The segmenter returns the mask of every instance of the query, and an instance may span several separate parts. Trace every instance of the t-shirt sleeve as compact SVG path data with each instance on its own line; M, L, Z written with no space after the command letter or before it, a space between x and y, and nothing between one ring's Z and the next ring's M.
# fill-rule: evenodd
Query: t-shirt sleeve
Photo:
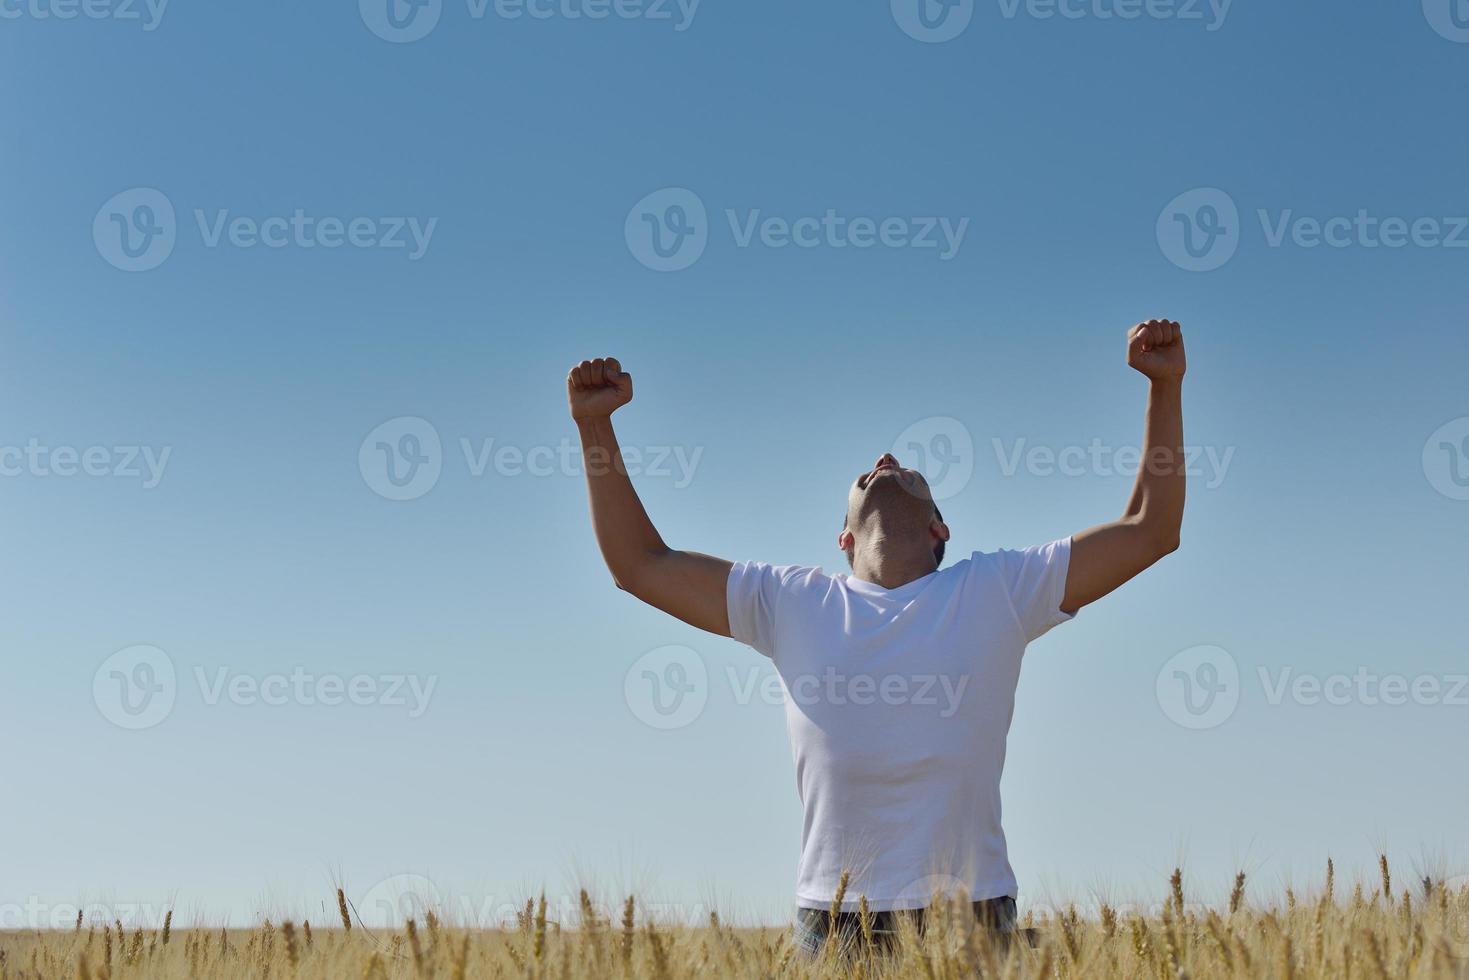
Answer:
M1055 626L1074 618L1059 609L1064 597L1071 547L1070 537L1046 544L1021 550L1000 550L994 558L1027 641L1034 640Z
M755 562L738 562L733 565L727 583L727 604L731 636L768 657L775 656L776 612L781 596L792 574L800 570L793 566L776 566Z

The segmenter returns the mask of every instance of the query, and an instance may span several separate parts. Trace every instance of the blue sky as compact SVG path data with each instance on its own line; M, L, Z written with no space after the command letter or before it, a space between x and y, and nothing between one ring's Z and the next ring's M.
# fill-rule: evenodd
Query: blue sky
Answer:
M374 4L102 5L69 20L65 0L0 2L0 228L0 528L9 813L0 860L4 912L85 900L179 905L217 919L317 908L338 878L360 899L397 874L425 875L444 896L499 901L590 884L772 922L788 913L801 822L780 706L740 695L767 668L756 654L663 617L613 589L591 538L580 477L562 459L565 369L579 358L614 353L636 377L637 399L617 417L624 444L647 453L639 490L669 543L730 557L843 567L834 543L847 481L904 435L954 464L951 555L1058 538L1118 514L1131 484L1116 453L1140 440L1145 384L1122 365L1125 328L1154 315L1181 320L1187 336L1186 437L1201 452L1179 554L1030 649L1008 751L1005 818L1023 899L1153 896L1180 857L1204 894L1243 865L1260 891L1315 882L1328 852L1350 869L1384 846L1401 866L1469 873L1468 789L1457 775L1469 706L1461 610L1469 470L1463 106L1469 11L1420 5L1077 3L962 3L947 15L897 4L534 5L442 3L424 36L404 41ZM637 692L644 657L671 645L704 670L702 711L680 728L650 727ZM174 673L170 706L143 728L119 726L118 680L159 664L159 650ZM393 500L377 446L432 433L440 442L412 499ZM645 232L674 205L697 230L673 271L657 271ZM1310 683L1363 676L1420 683L1405 704L1383 703L1372 680L1335 683L1342 703L1312 702ZM285 682L292 675L360 686L361 703L324 704ZM1184 683L1228 686L1209 715ZM129 272L118 223L152 268Z

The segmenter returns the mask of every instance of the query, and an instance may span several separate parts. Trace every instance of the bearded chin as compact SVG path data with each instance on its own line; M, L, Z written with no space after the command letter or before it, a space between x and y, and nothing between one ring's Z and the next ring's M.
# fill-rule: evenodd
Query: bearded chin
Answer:
M904 485L896 477L881 480L869 488L859 512L863 516L878 516L886 523L922 527L927 525L933 510L933 503L926 493L927 489L921 482L911 488Z

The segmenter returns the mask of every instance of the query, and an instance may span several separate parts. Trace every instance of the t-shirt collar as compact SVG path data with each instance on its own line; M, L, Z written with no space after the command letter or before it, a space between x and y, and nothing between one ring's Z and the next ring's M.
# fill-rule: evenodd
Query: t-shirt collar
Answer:
M861 579L849 574L842 576L848 588L861 594L877 597L899 598L908 596L920 590L936 576L939 570L934 571L892 589Z

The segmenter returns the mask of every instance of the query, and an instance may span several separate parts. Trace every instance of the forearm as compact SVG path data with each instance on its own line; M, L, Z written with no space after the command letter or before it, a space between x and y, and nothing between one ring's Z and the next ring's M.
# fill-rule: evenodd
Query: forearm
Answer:
M628 587L640 566L650 557L666 551L666 546L647 514L628 476L610 416L577 420L587 483L593 527L600 550L615 581L622 587Z
M1182 523L1186 491L1186 479L1181 396L1182 378L1151 380L1145 425L1144 442L1135 486L1124 518L1156 532L1164 541L1176 543Z
M1181 329L1175 321L1150 320L1129 330L1128 364L1149 379L1150 385L1143 446L1134 490L1122 519L1073 534L1062 611L1071 613L1106 595L1179 547L1185 492L1181 387L1186 368Z

